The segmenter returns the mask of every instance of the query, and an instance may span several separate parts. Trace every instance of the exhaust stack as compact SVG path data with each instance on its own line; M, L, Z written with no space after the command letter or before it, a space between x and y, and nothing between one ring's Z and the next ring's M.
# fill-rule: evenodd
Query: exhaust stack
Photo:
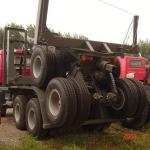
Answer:
M137 30L138 26L139 16L135 15L133 21L133 46L136 46L137 44Z

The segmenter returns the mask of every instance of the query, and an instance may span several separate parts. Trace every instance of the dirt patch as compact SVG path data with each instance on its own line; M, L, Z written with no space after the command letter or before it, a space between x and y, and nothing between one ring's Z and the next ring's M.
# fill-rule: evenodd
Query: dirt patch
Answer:
M20 144L21 142L21 141L26 133L26 131L21 131L17 129L16 129L12 114L12 109L8 109L7 112L7 116L3 118L2 119L2 124L0 124L0 145L3 144L13 144L17 145L15 144Z

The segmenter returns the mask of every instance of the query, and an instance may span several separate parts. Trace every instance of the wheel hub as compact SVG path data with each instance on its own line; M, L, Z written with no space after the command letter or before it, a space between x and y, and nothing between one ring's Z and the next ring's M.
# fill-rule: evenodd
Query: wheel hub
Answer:
M20 105L17 103L15 107L15 118L16 122L19 122L20 118Z
M59 114L61 107L61 98L59 93L58 90L54 89L50 92L49 97L49 108L48 106L49 110L53 116L57 116Z
M113 101L111 104L111 106L114 110L118 111L122 109L123 109L123 108L125 104L125 98L124 93L119 87L118 90L119 95L118 96L117 101Z
M34 74L35 78L38 78L40 76L41 72L41 68L42 64L41 57L40 56L36 56L33 62L33 76Z
M34 109L30 108L30 109L28 113L28 124L31 130L33 130L35 128L36 122L36 118L35 114Z

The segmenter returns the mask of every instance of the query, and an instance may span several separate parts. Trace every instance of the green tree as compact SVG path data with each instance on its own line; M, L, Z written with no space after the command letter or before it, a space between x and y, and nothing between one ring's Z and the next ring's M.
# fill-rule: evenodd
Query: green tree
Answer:
M63 32L65 33L58 32L58 35L62 37L74 39L80 39L87 40L89 39L85 36L81 34L81 35L76 34L72 34L68 32Z
M34 38L35 29L35 25L29 24L31 25L27 25L26 29L29 37L32 38Z
M23 38L18 32L14 31L12 31L11 34L11 38L15 39L16 40L23 40ZM1 27L0 30L0 49L4 48L3 47L3 42L4 28ZM21 25L17 25L16 23L13 23L5 25L11 27L16 28L23 28L23 26ZM13 44L16 48L20 46L22 44L13 43L15 44Z
M10 38L14 40L23 41L24 39L24 38L19 32L14 30L15 31L11 31L10 34ZM25 28L21 25L14 23L9 23L11 24L7 24L7 27L17 28L21 29L19 28L23 29ZM10 45L11 46L17 49L18 47L20 50L20 47L21 49L23 44L20 42L15 42Z
M19 40L23 40L23 37L19 32L15 31L11 31L11 37L14 39ZM18 28L21 29L19 28L23 29L25 28L21 25L19 25L15 23L10 23L12 24L7 24L8 27L17 28Z
M71 34L68 32L61 33L61 32L56 33L54 30L49 28L50 31L55 34L59 36L67 38L80 39L88 40L88 38L83 35L73 34ZM27 34L28 32L28 37L33 39L34 37L35 29L35 25L31 24L30 24L26 26ZM11 38L15 40L23 40L23 37L19 32L13 31L11 33ZM4 28L0 28L0 49L4 48L3 47L3 40ZM20 28L24 29L25 28L21 25L17 24L13 22L9 24L7 24L7 26L15 28ZM20 43L15 43L12 45L16 48L21 48L22 46L22 44ZM29 41L30 43L30 40Z
M4 48L3 47L3 35L4 31L3 28L0 28L0 49Z
M139 41L140 51L143 57L147 58L147 61L150 62L150 40L146 40L146 41L141 40Z

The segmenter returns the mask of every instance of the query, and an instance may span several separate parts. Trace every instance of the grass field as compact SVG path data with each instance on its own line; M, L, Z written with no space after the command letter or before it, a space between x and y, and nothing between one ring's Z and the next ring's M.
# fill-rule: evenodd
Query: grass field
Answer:
M25 136L22 140L21 144L17 145L0 145L0 150L150 150L150 127L147 127L147 129L143 129L140 131L135 131L124 128L123 129L120 125L114 124L112 126L105 131L101 133L95 132L86 132L82 130L72 133L71 134L62 136L54 137L40 141L31 137L30 135L25 135Z

